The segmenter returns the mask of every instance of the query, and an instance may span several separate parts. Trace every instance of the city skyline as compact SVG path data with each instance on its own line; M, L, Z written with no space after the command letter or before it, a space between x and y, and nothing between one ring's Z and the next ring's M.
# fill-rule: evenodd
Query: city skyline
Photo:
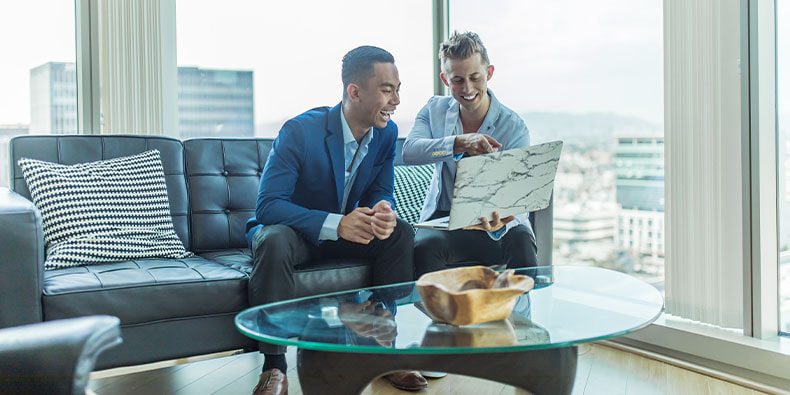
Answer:
M228 136L251 137L255 135L253 104L253 72L244 70L206 69L194 67L178 67L178 128L174 137L182 138L195 137L219 137ZM57 134L77 133L76 90L76 68L74 63L49 62L31 69L31 121L29 129L32 134L48 133Z
M179 66L252 70L257 73L255 91L260 92L255 111L258 122L281 121L314 106L335 104L340 98L339 66L343 54L355 46L365 44L379 45L393 52L404 84L402 101L395 118L413 118L433 93L433 58L430 4L420 0L397 2L355 0L342 11L361 24L352 30L326 22L326 15L336 11L331 5L321 2L302 4L229 1L225 7L215 7L206 0L177 1L177 53ZM517 41L497 39L502 33L495 29L497 19L479 19L471 26L466 21L475 17L476 9L463 1L453 1L451 29L478 30L487 44L496 71L490 85L507 104L517 111L539 111L576 113L607 112L638 116L652 122L662 122L660 92L645 85L660 87L656 80L644 81L634 60L651 61L653 69L660 72L660 1L637 6L625 0L608 0L612 7L603 7L582 2L556 4L501 2L499 10L511 19L519 15L537 24L540 34L525 31ZM0 84L15 94L0 96L0 124L30 123L28 89L27 70L48 61L75 62L74 21L74 3L66 0L35 1L0 5L0 32L6 37L25 36L26 40L5 40L0 44L2 53L11 54L0 66ZM321 27L322 35L335 38L319 46L309 45L309 51L300 49L300 43L309 43L319 38L299 27L305 24ZM566 83L574 92L557 91L557 80L577 75ZM606 35L628 29L632 32L627 39L612 40ZM563 45L548 45L540 40L544 33ZM381 29L381 11L386 13L391 28ZM566 18L557 18L562 7L575 10ZM635 38L657 41L659 45L647 45ZM290 15L300 15L300 24L293 24ZM644 100L633 100L636 96L627 92L640 92ZM605 23L606 29L590 29L593 25ZM523 51L511 51L513 44L523 46ZM608 54L603 63L597 50ZM507 84L512 80L524 80L523 84ZM271 40L270 37L289 37L289 40ZM629 110L635 105L643 105L643 110ZM552 67L547 62L553 59L560 67ZM613 64L621 64L623 69L612 69ZM617 89L600 89L607 84ZM618 97L610 97L615 92L624 92ZM492 7L481 12L494 12ZM259 48L256 43L267 43Z

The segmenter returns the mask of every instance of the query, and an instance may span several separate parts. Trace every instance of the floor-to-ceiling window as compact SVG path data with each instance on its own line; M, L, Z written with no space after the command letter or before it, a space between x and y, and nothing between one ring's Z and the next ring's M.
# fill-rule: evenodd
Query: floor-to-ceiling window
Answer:
M1 2L0 7L0 52L3 59L0 63L0 86L2 90L0 97L0 185L8 186L8 172L7 143L11 136L30 133L47 133L60 134L77 132L75 43L75 4L73 0L43 0L32 2Z
M486 46L495 71L489 86L502 103L522 116L530 130L532 144L563 139L564 145L554 191L554 247L553 260L555 264L589 264L628 272L662 288L664 276L665 233L664 222L664 170L662 1L635 2L624 0L597 2L574 0L528 2L516 0L498 1L496 6L469 0L450 0L449 30L477 32Z
M401 103L393 116L402 137L408 134L417 112L433 93L432 65L433 61L431 3L423 0L393 1L353 1L331 2L312 0L285 2L269 2L237 0L223 2L179 0L177 4L178 107L179 137L206 136L276 136L284 121L314 107L336 105L341 99L343 89L340 77L341 59L349 50L362 45L376 45L394 54L401 82Z
M779 155L777 163L779 214L779 245L780 253L779 264L780 330L785 335L790 335L790 72L790 9L790 5L785 1L776 1L776 19L777 91L777 130L778 134L777 145Z

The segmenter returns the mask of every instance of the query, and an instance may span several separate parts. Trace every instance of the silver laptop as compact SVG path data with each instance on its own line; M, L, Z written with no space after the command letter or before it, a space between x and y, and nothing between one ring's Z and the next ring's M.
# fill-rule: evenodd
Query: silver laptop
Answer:
M458 163L454 186L450 216L414 224L418 228L453 230L480 223L481 216L491 219L491 212L499 212L500 218L540 210L547 207L551 196L562 147L562 141L555 141L537 145L476 156L461 159Z

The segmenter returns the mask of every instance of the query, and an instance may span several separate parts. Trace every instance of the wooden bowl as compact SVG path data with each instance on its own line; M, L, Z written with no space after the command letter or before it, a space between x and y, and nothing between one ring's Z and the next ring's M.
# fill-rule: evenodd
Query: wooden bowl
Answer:
M418 279L416 285L424 306L434 320L455 325L467 325L504 319L508 317L512 311L518 296L531 290L534 286L534 281L531 277L522 275L515 275L513 270L507 270L501 274L485 266L474 266L443 270L425 274Z

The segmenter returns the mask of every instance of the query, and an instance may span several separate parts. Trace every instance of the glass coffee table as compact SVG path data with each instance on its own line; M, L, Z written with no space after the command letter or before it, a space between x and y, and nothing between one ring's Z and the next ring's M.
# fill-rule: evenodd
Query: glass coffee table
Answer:
M579 266L551 266L516 270L518 274L529 275L537 281L534 289L519 297L511 315L504 320L460 327L434 322L426 313L413 282L329 294L273 303L246 309L236 316L236 326L243 334L263 342L298 347L298 373L302 391L306 394L333 393L358 394L374 379L395 370L424 370L441 371L493 380L525 389L536 394L570 394L575 376L578 344L612 338L638 330L655 320L663 311L663 298L656 288L629 275L603 268Z

